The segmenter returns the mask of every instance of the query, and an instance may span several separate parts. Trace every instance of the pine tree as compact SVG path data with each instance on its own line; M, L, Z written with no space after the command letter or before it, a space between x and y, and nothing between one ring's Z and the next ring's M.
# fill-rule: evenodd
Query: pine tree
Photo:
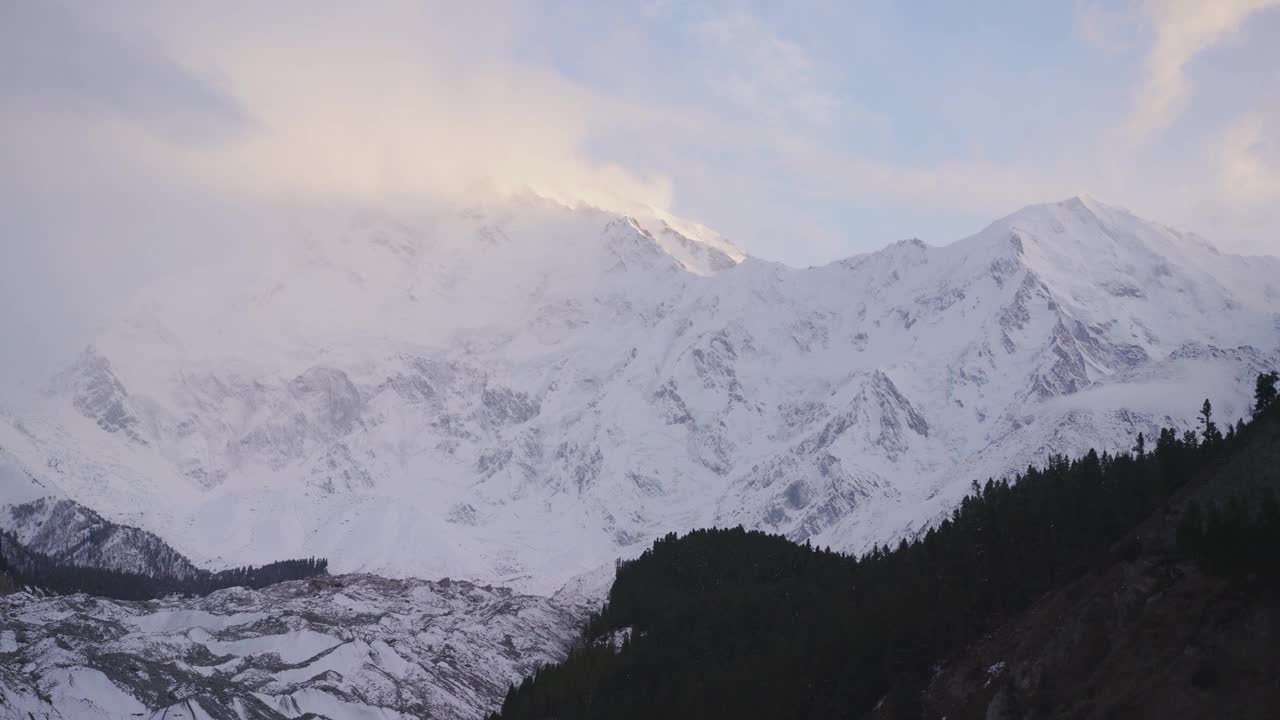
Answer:
M1209 399L1206 398L1200 411L1201 436L1203 440L1203 444L1207 446L1222 440L1222 436L1212 418L1212 406Z
M1199 447L1199 436L1192 430L1188 429L1182 435L1181 442L1185 447L1193 449Z
M1254 400L1254 413L1255 417L1272 404L1276 402L1278 393L1277 384L1280 380L1280 374L1275 371L1259 374L1256 381Z

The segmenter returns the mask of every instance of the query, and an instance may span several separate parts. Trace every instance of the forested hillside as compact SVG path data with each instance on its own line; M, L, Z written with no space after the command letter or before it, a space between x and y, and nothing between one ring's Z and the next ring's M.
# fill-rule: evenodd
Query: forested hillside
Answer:
M1085 672L1092 663L1119 656L1105 633L1089 646L1057 637L1071 615L1041 616L1041 643L1062 655L1040 664L1040 676L1004 680L1004 661L995 654L980 655L982 643L1035 616L1064 593L1118 593L1102 580L1119 574L1121 589L1136 582L1125 574L1144 568L1202 579L1185 590L1265 612L1253 634L1262 639L1256 657L1232 660L1265 668L1276 663L1274 602L1280 577L1280 508L1276 500L1280 415L1273 372L1258 379L1255 420L1220 429L1206 400L1198 433L1164 430L1153 443L1139 435L1131 452L1054 459L1011 480L978 485L951 517L918 540L853 558L738 528L667 535L635 561L620 564L607 605L590 621L581 644L563 664L545 668L509 693L498 718L693 718L972 717L1100 716L1093 685L1117 695L1108 701L1120 716L1159 716L1143 712L1143 686L1109 686ZM1276 680L1225 679L1212 662L1172 679L1201 694L1181 707L1190 716L1212 717L1216 693L1230 692L1233 717L1264 717ZM1203 618L1181 618L1131 639L1124 652L1140 657L1144 648L1191 637ZM1049 668L1084 668L1081 683L1055 686ZM1035 648L1024 647L1023 669L1036 664ZM982 675L972 670L979 655L991 663ZM1018 685L996 702L1005 684Z

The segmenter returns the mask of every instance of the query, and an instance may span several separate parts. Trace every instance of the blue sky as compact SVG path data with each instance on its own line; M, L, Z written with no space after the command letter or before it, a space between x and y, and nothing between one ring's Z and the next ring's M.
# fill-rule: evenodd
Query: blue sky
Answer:
M953 241L1026 204L1083 193L1205 236L1227 251L1280 253L1280 0L1063 0L1056 2L742 2L478 0L468 3L294 1L197 3L126 0L107 4L48 1L0 6L0 209L7 222L0 292L0 334L42 348L90 323L107 298L160 273L225 256L235 239L267 237L272 221L316 207L414 204L424 197L524 191L621 210L647 204L706 223L758 256L798 265L824 263L914 235L937 245Z

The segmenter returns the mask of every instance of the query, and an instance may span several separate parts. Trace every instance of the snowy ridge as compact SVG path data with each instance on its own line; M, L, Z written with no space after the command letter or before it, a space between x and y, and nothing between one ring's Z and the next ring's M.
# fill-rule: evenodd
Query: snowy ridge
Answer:
M427 577L453 576L549 594L569 579L632 553L665 531L738 523L853 551L917 531L957 501L972 481L1016 471L1050 453L1105 449L1162 425L1184 426L1206 394L1225 420L1246 414L1249 377L1280 362L1280 260L1222 255L1203 241L1083 197L1024 209L961 241L940 248L910 240L826 266L800 270L748 257L709 231L668 218L633 218L533 201L399 219L373 214L318 228L276 248L256 276L192 277L142 295L136 310L103 333L48 389L0 421L0 448L54 489L110 518L154 531L199 564L256 564L281 556L326 556L335 570Z

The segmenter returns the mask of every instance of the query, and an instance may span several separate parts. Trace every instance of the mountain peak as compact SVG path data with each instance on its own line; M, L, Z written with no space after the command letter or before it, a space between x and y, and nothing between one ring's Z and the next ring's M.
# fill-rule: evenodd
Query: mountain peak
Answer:
M1106 203L1085 192L1056 202L1029 205L997 221L992 225L1013 224L1029 229L1039 226L1048 226L1054 235L1071 235L1078 240L1093 238L1115 242L1138 239L1145 243L1154 243L1152 250L1160 254L1209 253L1215 255L1223 255L1214 244L1197 234L1183 231L1141 217L1124 207Z
M1133 217L1132 213L1123 208L1105 203L1090 194L1079 194L1058 201L1034 204L1026 206L1009 215L1006 219L1016 218L1024 222L1032 222L1039 220L1056 219L1059 223L1073 221L1087 223L1091 222L1103 224L1118 217Z
M629 217L637 228L654 240L663 251L674 259L686 270L701 275L710 275L737 265L747 258L747 254L710 229L698 224L681 221L664 213L656 213L652 215L637 215Z
M1103 209L1119 209L1105 204L1088 192L1075 195L1057 203L1071 208L1082 207L1093 211Z
M1051 252L1062 252L1109 255L1117 253L1138 253L1151 257L1183 256L1188 253L1217 252L1211 245L1191 235L1139 217L1126 209L1104 203L1089 195L1083 194L1055 202L1030 205L992 223L977 236L1002 236L1015 235L1024 243L1031 243Z

